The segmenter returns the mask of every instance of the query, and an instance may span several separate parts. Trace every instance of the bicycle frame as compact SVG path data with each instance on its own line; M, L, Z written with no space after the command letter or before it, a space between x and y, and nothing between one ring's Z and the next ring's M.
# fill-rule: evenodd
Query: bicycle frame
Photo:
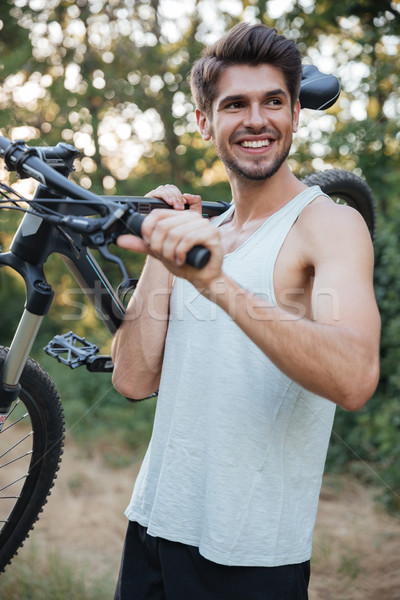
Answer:
M9 252L0 253L0 266L8 266L20 274L24 280L26 288L26 304L3 367L0 385L0 430L2 415L7 414L11 404L17 396L19 391L18 382L43 319L50 308L54 293L44 274L43 266L49 256L54 253L59 254L73 277L111 334L115 333L124 318L125 309L109 280L90 250L82 241L82 236L78 233L68 230L68 237L60 234L56 226L47 221L30 208L23 218L11 244ZM44 185L40 183L33 198L34 206L50 206L60 214L89 215L97 212L88 204L77 199L73 204L65 202L65 198L58 198ZM129 203L134 209L142 214L147 214L155 208L167 206L162 200L152 198L123 196L99 196L104 204L115 201ZM208 217L220 214L227 208L227 203L203 203L203 214ZM88 368L92 371L112 372L111 357L98 357L97 367ZM109 260L121 263L117 258L102 249Z
M111 333L115 332L124 316L123 307L101 269L87 248L76 246L76 253L63 236L55 235L57 231L53 225L45 222L35 215L28 212L24 217L13 240L9 252L0 255L0 266L9 266L23 277L26 288L26 304L2 370L2 389L0 389L0 412L7 412L14 395L18 396L18 382L24 366L41 325L42 320L49 310L54 294L53 290L47 281L43 269L43 264L49 255L54 252L60 254L67 267L94 306L98 306L105 323ZM57 210L62 210L63 206L58 206Z

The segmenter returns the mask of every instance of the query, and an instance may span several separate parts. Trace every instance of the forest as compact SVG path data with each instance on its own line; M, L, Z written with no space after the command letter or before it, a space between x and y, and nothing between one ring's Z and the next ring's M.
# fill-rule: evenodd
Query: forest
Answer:
M82 151L72 178L82 186L100 194L143 195L161 183L174 183L184 191L201 194L204 200L230 200L226 174L211 145L205 144L198 133L188 79L191 64L206 45L239 21L263 22L296 41L303 55L303 64L315 64L322 72L336 74L343 88L337 102L325 112L304 111L288 162L299 178L331 167L349 170L366 179L375 197L377 218L374 286L382 320L381 375L377 393L357 414L337 409L326 469L333 473L350 473L376 488L377 497L392 514L400 514L400 310L400 238L396 227L400 225L400 0L342 0L186 0L6 0L0 3L0 134L13 139L24 139L28 145L52 146L63 140ZM150 434L155 401L131 405L112 389L110 375L92 375L83 368L72 371L45 355L42 349L54 335L72 330L99 345L102 353L110 352L110 337L57 256L50 256L45 272L57 295L35 345L32 355L51 373L63 398L68 431L78 443L95 444L102 440L105 455L113 466L125 464L130 452L142 451ZM21 279L3 269L0 280L1 344L9 345L25 299ZM0 210L0 246L7 250L21 215L11 210ZM13 182L21 192L31 198L36 184L31 180L18 181L0 163L0 180ZM143 257L123 254L131 277L140 275ZM113 265L103 267L114 284L120 275Z

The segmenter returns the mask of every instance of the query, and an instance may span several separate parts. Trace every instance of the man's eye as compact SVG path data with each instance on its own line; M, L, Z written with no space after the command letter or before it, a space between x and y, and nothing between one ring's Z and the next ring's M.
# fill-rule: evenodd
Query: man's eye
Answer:
M269 104L275 106L280 106L282 103L281 99L278 98L274 98L268 101Z
M232 102L225 107L228 109L238 109L242 107L242 103L239 101L234 101L236 102Z

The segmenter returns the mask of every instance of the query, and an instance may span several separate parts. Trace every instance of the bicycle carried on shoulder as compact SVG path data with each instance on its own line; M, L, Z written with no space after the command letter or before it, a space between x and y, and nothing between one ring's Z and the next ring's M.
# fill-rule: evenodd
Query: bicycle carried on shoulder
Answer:
M54 292L44 273L43 266L50 254L58 253L111 334L115 333L125 315L124 297L133 285L122 259L112 254L109 248L121 234L132 232L140 235L141 220L154 208L169 207L160 199L130 196L99 196L79 186L68 179L78 152L73 146L61 143L54 147L28 147L21 141L11 142L0 135L0 156L4 158L7 168L17 172L20 177L32 177L40 182L32 199L28 201L7 185L0 183L0 208L24 210L25 214L7 252L0 252L0 267L7 266L23 277L26 289L26 303L10 347L0 346L0 573L6 567L23 543L41 513L56 479L63 450L64 430L63 408L58 391L49 374L29 354L37 334L53 300ZM347 171L333 169L311 175L303 181L309 185L318 185L336 201L348 204L362 214L372 236L375 228L375 209L371 191L363 179ZM111 356L100 356L95 345L71 332L53 338L45 348L46 352L71 368L85 366L91 372L112 372ZM303 106L316 109L326 108L336 100L339 90L336 78L321 75L314 67L304 69L301 98ZM98 249L103 258L119 265L123 283L115 290L91 252ZM188 255L189 264L200 268L208 258L208 250L197 245ZM209 218L220 214L230 206L224 202L203 202L203 217Z

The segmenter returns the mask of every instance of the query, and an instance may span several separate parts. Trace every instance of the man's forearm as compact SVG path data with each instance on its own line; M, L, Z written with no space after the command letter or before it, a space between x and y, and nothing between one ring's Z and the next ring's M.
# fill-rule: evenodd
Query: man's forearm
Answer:
M223 276L206 295L227 312L244 332L282 372L307 389L329 399L349 410L357 409L367 401L376 387L379 371L377 357L378 353L356 328L319 323L307 318L301 318L275 305L269 304L262 298L246 291L229 278Z
M166 334L168 325L169 301L172 284L172 277L159 260L149 257L146 262L144 269L134 294L129 303L124 320L114 337L112 348L112 355L114 364L113 383L117 390L128 397L141 398L154 392L158 386L161 370Z

